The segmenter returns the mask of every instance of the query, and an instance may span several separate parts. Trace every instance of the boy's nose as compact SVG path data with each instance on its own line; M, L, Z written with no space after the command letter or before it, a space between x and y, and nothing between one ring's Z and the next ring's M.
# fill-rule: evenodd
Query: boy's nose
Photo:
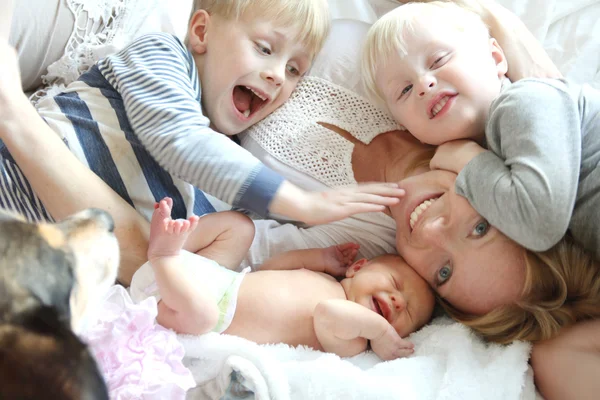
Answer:
M265 80L269 83L277 87L281 86L285 78L285 66L282 68L278 66L269 69L265 69L261 74L261 78Z

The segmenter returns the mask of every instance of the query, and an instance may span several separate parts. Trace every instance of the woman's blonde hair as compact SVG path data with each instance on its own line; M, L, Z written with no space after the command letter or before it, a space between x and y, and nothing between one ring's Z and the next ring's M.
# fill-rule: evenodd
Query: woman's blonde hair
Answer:
M272 21L285 27L289 26L298 27L297 40L304 44L310 55L314 58L323 45L330 28L330 20L328 4L326 0L194 0L192 14L201 9L205 10L210 14L218 15L228 19L239 19L245 16Z
M377 86L376 81L377 70L386 65L392 55L397 54L404 57L407 53L407 49L405 44L406 34L414 34L418 29L422 17L427 14L439 15L440 23L456 28L458 32L468 33L470 37L489 38L489 30L479 15L467 8L448 1L434 1L426 3L409 3L393 9L375 22L369 30L363 46L361 60L362 82L369 99L381 105L385 105L384 95Z
M600 317L600 264L579 246L574 243L570 238L566 237L550 250L538 253L529 251L525 253L526 269L526 277L522 300L515 304L500 307L482 316L475 316L461 312L440 298L442 305L452 318L467 325L488 340L500 343L508 343L514 340L538 341L550 338L557 334L559 329L581 320Z

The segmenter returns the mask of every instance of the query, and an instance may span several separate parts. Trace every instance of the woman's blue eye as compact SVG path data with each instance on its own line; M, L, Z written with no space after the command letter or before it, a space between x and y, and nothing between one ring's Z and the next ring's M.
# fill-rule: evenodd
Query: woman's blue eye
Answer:
M447 281L451 276L452 274L452 270L450 266L448 265L443 266L438 272L437 281L438 285L440 285Z
M473 230L473 234L476 236L484 236L489 230L490 226L488 222L489 221L483 220L477 224Z

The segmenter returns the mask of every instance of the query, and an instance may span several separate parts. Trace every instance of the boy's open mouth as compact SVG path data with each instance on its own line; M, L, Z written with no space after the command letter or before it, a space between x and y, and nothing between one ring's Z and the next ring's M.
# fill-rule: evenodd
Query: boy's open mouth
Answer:
M233 94L233 101L236 108L245 118L248 118L261 109L266 103L268 99L266 95L246 86L237 85L239 86L234 87Z

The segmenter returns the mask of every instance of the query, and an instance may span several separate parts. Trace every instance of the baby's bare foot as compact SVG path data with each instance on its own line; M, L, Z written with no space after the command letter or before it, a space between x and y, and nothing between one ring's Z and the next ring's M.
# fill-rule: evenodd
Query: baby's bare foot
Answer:
M172 206L172 199L167 197L159 202L155 207L151 222L150 235L148 253L148 259L151 260L160 257L165 257L178 255L190 233L197 227L198 221L198 216L192 216L187 219L180 219L174 220L170 217Z
M347 243L339 245L333 246L323 249L323 264L325 267L325 271L331 275L336 276L345 276L347 268L352 264L358 253L360 246L355 243Z

